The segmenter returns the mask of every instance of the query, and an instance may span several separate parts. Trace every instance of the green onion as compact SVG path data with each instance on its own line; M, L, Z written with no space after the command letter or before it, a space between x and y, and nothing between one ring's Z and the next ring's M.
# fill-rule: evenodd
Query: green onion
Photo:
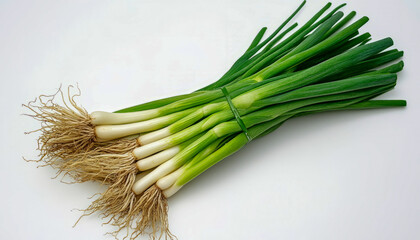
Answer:
M403 69L403 61L393 63L403 57L403 51L389 48L394 44L391 38L370 42L370 33L359 34L360 30L368 21L368 17L362 17L345 27L357 14L353 11L345 16L340 10L345 4L340 5L327 13L332 4L328 3L296 31L297 22L283 30L303 7L305 0L273 33L263 40L267 28L262 28L254 38L247 49L220 79L192 93L161 99L111 112L96 111L90 113L77 105L69 87L68 98L60 91L65 106L58 105L51 99L39 98L39 103L33 102L26 105L33 113L32 117L41 122L39 143L40 161L57 168L59 172L72 177L76 182L95 181L105 184L109 187L86 210L86 215L98 211L110 218L110 223L119 227L117 232L134 225L133 233L129 237L133 239L146 232L149 227L153 230L151 237L156 237L159 231L169 238L174 238L168 228L166 199L176 193L186 184L215 164L239 150L253 140L273 132L288 120L307 115L329 111L400 107L406 106L405 100L371 100L376 97L393 89L397 82L397 73Z

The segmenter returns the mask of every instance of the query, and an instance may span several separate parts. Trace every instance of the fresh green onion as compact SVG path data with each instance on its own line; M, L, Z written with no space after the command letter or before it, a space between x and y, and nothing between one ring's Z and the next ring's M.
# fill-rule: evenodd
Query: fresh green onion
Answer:
M110 223L119 227L117 233L125 228L134 227L131 239L152 229L151 237L156 237L159 231L169 238L174 238L168 228L166 199L176 193L185 185L213 165L239 150L252 140L266 135L276 130L286 121L298 117L327 111L373 109L406 106L405 100L371 100L378 96L393 89L397 82L397 73L403 69L403 62L392 63L403 57L403 52L396 49L388 49L394 44L391 38L370 42L370 33L359 34L360 30L368 21L368 17L362 17L345 27L357 14L353 11L346 16L340 10L345 4L340 5L327 13L332 4L328 3L296 31L297 22L283 30L303 7L305 0L273 33L263 40L266 28L260 30L247 49L220 79L192 93L161 99L111 112L96 111L90 113L77 105L69 87L68 98L60 91L64 105L57 104L51 99L39 98L39 103L33 102L26 105L33 113L32 117L42 122L39 141L40 161L57 168L59 172L72 177L76 182L95 181L108 185L107 190L98 197L86 211L86 215L98 211L110 218Z

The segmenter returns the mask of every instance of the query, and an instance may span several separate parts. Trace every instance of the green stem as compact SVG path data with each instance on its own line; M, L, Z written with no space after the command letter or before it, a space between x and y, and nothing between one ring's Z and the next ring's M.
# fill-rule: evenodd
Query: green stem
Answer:
M248 143L248 140L244 133L240 133L231 140L217 150L213 153L208 156L204 159L197 163L189 166L177 180L174 184L181 187L215 164L225 158L231 155L236 152ZM340 108L330 109L328 110L356 110L378 108L398 107L405 106L406 102L403 100L377 100L373 101L369 101L358 103ZM283 123L291 116L283 116L281 117L266 123L252 127L249 131L255 138L266 135L268 131L272 131L276 129Z
M304 86L318 81L324 78L342 71L344 69L369 57L380 52L388 47L392 46L393 43L390 37L373 43L357 47L323 62L310 68L297 73L290 77L282 79L282 80L269 83L241 95L232 100L237 108L241 108L245 109L252 105L254 101L272 96ZM284 68L284 65L289 66L296 62L300 62L300 58L305 58L313 52L316 52L318 48L322 48L325 46L317 47L329 39L323 42L283 62L282 61L283 66L277 65L274 67ZM275 69L270 71L277 71ZM269 77L272 74L268 74Z

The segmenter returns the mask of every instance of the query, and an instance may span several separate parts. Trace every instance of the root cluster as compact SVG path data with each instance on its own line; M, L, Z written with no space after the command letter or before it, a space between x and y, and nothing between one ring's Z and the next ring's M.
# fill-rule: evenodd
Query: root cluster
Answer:
M38 132L39 136L37 140L39 153L39 159L34 161L44 163L40 166L50 166L58 170L57 176L69 176L75 182L79 183L89 181L99 182L107 185L107 189L101 194L97 194L97 196L76 223L85 216L98 213L106 220L105 224L111 224L117 228L116 232L109 233L117 237L122 234L123 230L128 230L124 238L134 239L143 234L148 234L151 239L175 239L168 227L168 208L167 201L159 188L153 186L139 196L135 195L132 190L138 170L135 164L136 160L132 153L133 149L137 147L136 139L130 138L121 139L105 142L97 142L93 125L87 111L76 103L74 98L80 95L80 89L74 94L70 94L73 87L69 86L66 98L60 88L54 95L43 95L23 106L30 110L32 114L25 114L41 122L41 127L33 132ZM62 105L57 104L57 100L61 100Z
M99 146L87 153L75 154L74 158L60 162L60 164L57 168L59 172L69 176L76 182L94 181L108 184L112 184L120 180L120 176L125 174L128 172L132 172L136 173L137 169L135 166L135 159L131 152L136 147L135 142L131 139L127 139L123 140L115 140L115 145L105 146ZM119 145L123 146L120 148L117 146Z
M57 175L70 176L73 182L77 182L96 181L104 183L111 183L115 181L120 173L127 171L136 160L129 154L137 145L135 139L121 139L105 142L97 142L94 131L94 127L87 111L76 103L74 98L80 95L80 89L75 93L71 93L72 86L69 86L66 98L61 88L53 95L43 95L23 106L30 110L32 114L26 114L41 123L41 128L27 133L40 132L39 136L37 140L39 153L39 159L35 161L44 163L40 166L50 166L58 170ZM61 102L62 106L57 103Z
M43 95L23 106L30 110L32 114L26 114L41 123L41 128L27 133L40 132L40 135L37 141L40 154L40 161L44 160L47 165L55 165L54 159L68 159L75 154L87 152L94 146L95 140L94 126L92 125L90 117L87 111L83 108L77 105L74 98L80 95L80 89L76 94L71 94L71 85L68 89L68 95L66 98L60 88L54 95ZM63 107L56 103L57 97L62 100Z
M121 232L126 229L130 229L124 238L136 239L141 235L148 234L151 239L177 239L169 230L168 217L168 207L167 200L160 189L154 185L147 190L140 196L136 198L134 203L130 209L123 215L119 218L115 220L112 224L118 227L118 230L112 233L116 237Z
M132 240L136 239L141 235L149 235L149 239L168 239L172 240L177 238L169 231L168 216L168 207L167 200L160 189L154 185L139 196L135 195L130 189L134 183L135 176L132 174L120 182L112 185L102 194L86 209L81 217L90 215L98 211L104 218L109 219L103 224L110 224L118 228L116 231L108 233L112 235L117 239L120 234L123 234L123 239L128 239Z

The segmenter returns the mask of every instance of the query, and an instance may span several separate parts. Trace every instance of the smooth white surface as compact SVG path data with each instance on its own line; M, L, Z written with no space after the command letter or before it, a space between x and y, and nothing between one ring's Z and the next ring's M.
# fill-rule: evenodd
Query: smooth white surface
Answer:
M20 105L44 93L53 93L59 86L78 83L83 92L78 101L90 111L99 110L109 111L146 101L194 90L217 79L246 48L260 27L267 26L271 31L295 9L300 1L273 0L255 1L195 1L191 0L167 1L69 1L45 0L41 1L3 0L0 4L0 29L1 129L1 189L0 239L63 239L113 239L103 233L114 229L108 226L101 227L101 222L96 215L84 218L76 228L71 227L80 214L70 209L87 207L90 201L87 197L103 189L94 183L68 185L49 179L55 174L51 168L36 168L34 164L24 162L21 157L35 158L35 136L22 133L37 128L37 123L21 115L25 111ZM180 240L223 239L370 239L396 239L415 240L420 234L420 126L419 31L420 5L418 0L352 0L344 11L356 10L359 17L366 15L372 20L362 29L372 33L374 40L389 36L394 39L396 48L405 50L405 71L400 74L397 88L382 98L394 99L403 98L409 100L407 109L378 110L358 112L320 114L290 121L275 133L252 143L243 150L207 171L170 199L170 226ZM327 2L311 0L295 20L302 24Z

